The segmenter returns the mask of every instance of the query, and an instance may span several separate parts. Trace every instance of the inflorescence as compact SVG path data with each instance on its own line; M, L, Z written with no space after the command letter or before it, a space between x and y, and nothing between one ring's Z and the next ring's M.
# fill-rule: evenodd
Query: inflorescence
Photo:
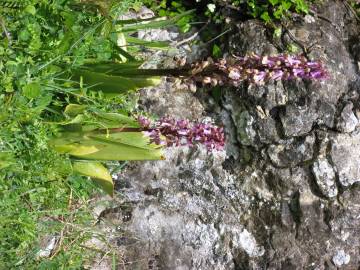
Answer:
M295 56L283 54L275 56L261 56L254 54L243 57L237 57L229 60L223 59L217 62L207 61L195 64L193 67L193 74L192 78L205 84L219 85L228 84L238 86L243 81L247 81L253 84L262 85L270 81L297 79L302 79L321 80L326 79L328 75L322 63L318 61L309 61L302 55Z
M164 117L153 123L148 119L142 116L138 116L138 121L142 129L150 138L150 142L158 145L175 146L192 146L197 143L205 145L208 150L222 150L225 144L225 138L223 128L215 126L211 124L203 123L190 122L187 120L177 120L168 117Z

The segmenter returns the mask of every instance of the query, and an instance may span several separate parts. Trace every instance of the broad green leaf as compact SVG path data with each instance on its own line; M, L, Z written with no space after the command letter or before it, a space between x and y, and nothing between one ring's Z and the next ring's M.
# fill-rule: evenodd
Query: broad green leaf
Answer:
M113 47L116 49L119 54L119 57L118 57L121 62L136 61L136 58L132 56L133 55L129 53L121 47L117 46Z
M132 90L136 90L136 85L129 79L124 77L118 76L113 76L98 72L94 72L82 69L78 69L73 71L74 77L75 80L79 80L81 76L85 85L91 86L92 90L100 90L105 93L125 93Z
M127 53L126 44L127 46L127 41L124 34L120 32L118 32L117 35L117 45L119 49L120 57L123 62L127 62L126 61L129 57L128 58L129 54Z
M41 91L41 87L39 83L37 82L33 82L28 84L23 87L23 93L27 98L31 99L35 98L39 96Z
M89 147L95 147L99 151L91 153L87 153L71 152L76 150L71 150L67 153L82 159L103 160L117 160L121 161L130 160L158 160L163 159L162 150L158 145L150 144L149 138L141 132L118 132L106 134L100 134L95 131L90 132L84 132L80 133L72 132L64 132L57 138L50 141L49 143L55 150L60 151L68 150L69 145L74 144ZM83 148L87 150L92 148Z
M86 64L82 67L88 69L89 69L96 72L105 72L111 70L117 71L125 69L125 70L130 69L137 69L144 63L140 61L136 61L134 62L119 63L113 62L108 62L92 63Z
M148 41L133 37L129 35L127 35L126 38L127 42L132 44L145 46L146 47L157 49L168 49L170 44L168 43L170 42L160 41Z
M126 116L122 114L116 113L109 113L99 112L95 112L95 114L99 117L99 121L103 120L107 120L112 122L118 126L135 127L139 127L139 123L137 121L130 117ZM110 128L108 125L107 128Z
M32 15L35 15L36 13L36 8L32 5L28 5L27 7L26 5L25 12L26 12Z
M73 162L73 168L74 172L87 176L91 177L105 192L111 196L113 196L114 190L114 185L112 179L112 178L109 172L101 163L97 162L87 162L75 161L77 162Z
M82 77L84 83L91 87L90 90L96 90L101 91L105 94L114 95L127 92L136 90L143 87L147 87L154 86L158 85L161 81L161 77L151 76L140 76L131 78L117 75L110 75L106 73L94 72L88 70L82 69L78 69L73 71L74 79L80 80L80 77Z
M120 161L129 160L158 160L163 159L162 150L157 146L149 145L149 139L144 136L141 132L116 132L118 133L110 134L108 138L106 135L100 135L88 137L91 141L91 143L97 147L104 146L98 152L81 156L81 158L89 159L102 160L122 160Z
M143 63L144 62L134 61L124 63L108 62L95 63L87 64L81 67L84 69L95 72L106 73L115 74L113 73L121 74L123 70L124 71L130 70L135 71L140 69L138 69Z
M69 154L75 156L81 156L90 154L95 153L99 151L99 149L93 145L78 144L74 143L75 144L70 144L56 145L54 148L56 151L62 154Z
M78 114L73 118L69 120L55 123L61 126L61 131L70 132L89 132L93 130L100 129L104 130L114 128L140 128L138 121L133 118L127 116L119 113L106 113L99 111L91 111L87 114ZM78 109L84 109L79 107L69 107L68 111L74 114L78 112ZM76 110L73 113L72 109ZM76 105L75 103L70 105Z
M64 111L65 114L71 117L77 116L79 114L83 112L88 107L85 105L74 104L70 104L68 105L67 105Z
M161 82L161 77L159 76L137 76L133 78L132 79L132 80L136 86L137 89L140 88L155 86L159 85Z
M115 76L120 76L128 78L128 77L133 78L137 77L141 78L145 76L149 78L157 78L160 76L166 76L170 75L179 76L185 76L190 74L190 71L187 69L139 69L140 63L133 63L114 63L88 64L83 66L82 69L93 72L98 73L103 73L109 75Z

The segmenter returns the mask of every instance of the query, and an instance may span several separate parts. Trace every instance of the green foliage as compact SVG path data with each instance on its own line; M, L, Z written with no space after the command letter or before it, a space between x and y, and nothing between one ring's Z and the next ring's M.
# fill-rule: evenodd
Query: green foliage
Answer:
M156 76L136 74L126 75L128 63L111 65L109 62L109 66L106 70L102 70L96 65L86 66L76 69L72 69L71 73L72 75L72 79L76 81L82 80L87 85L91 86L91 91L96 91L94 90L102 91L103 94L109 97L113 97L118 95L122 93L126 93L130 91L145 87L155 86L160 83L160 78ZM101 64L101 66L106 65L107 64ZM116 70L112 70L113 67Z
M297 13L304 14L308 13L308 7L307 3L303 0L270 0L266 3L262 4L261 1L253 0L248 2L248 5L251 9L251 14L255 17L259 17L263 19L266 23L271 23L272 19L280 20L285 17L285 18L289 16L289 11L293 11Z
M223 24L225 19L224 15L227 12L222 12L223 7L233 6L238 11L239 15L262 19L267 24L271 25L282 20L290 18L291 13L297 13L301 15L307 14L309 11L309 4L314 0L225 0L218 0L208 1L200 0L193 3L198 10L198 13L202 14L204 18L210 18L212 22L219 24ZM148 0L149 6L156 10L161 14L173 16L186 10L186 1L170 1L164 0L158 1ZM191 21L198 21L200 17L189 16L183 19L188 23L183 25L188 31ZM191 8L195 8L193 4Z
M251 0L247 1L241 0L233 0L232 4L236 6L246 5L248 12L251 16L257 18L261 18L264 22L268 24L273 24L275 20L276 22L285 18L289 18L291 12L295 12L301 14L307 14L309 10L309 1L305 0Z
M351 6L354 10L359 18L360 14L360 1L356 0L350 0L347 2L349 2Z
M195 20L196 18L194 14L193 13L184 13L188 10L187 9L183 4L183 1L179 0L175 1L159 0L160 1L152 0L145 0L141 2L145 4L148 6L160 16L164 16L172 18L176 17L180 15L186 14L185 16L181 16L181 17L176 23L180 30L185 33L189 31L191 27L191 22Z
M0 269L80 269L87 257L81 245L92 233L84 233L76 229L68 229L69 224L84 228L92 226L92 217L86 206L86 202L98 187L79 174L96 178L97 183L108 193L113 193L110 169L96 160L161 159L160 149L150 145L140 132L127 132L110 133L111 128L137 127L136 121L127 117L134 107L133 91L141 87L155 85L159 78L137 70L142 63L140 55L132 55L137 52L136 46L151 48L166 48L168 43L147 43L129 35L137 30L174 25L187 14L174 16L171 20L117 21L119 14L138 4L136 0L113 1L37 0L0 0L0 23L2 34L0 41L0 237ZM66 231L62 244L51 259L42 259L37 256L41 239L46 235L55 235ZM65 143L61 151L49 142L63 139ZM119 151L115 154L108 150L109 145ZM97 134L98 129L105 133Z

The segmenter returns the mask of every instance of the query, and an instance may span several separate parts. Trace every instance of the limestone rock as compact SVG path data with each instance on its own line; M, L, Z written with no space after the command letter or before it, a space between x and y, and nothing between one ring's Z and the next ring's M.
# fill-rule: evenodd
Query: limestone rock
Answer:
M344 250L338 250L336 254L333 256L332 260L336 266L340 267L349 263L350 261L350 255L346 254Z
M317 184L323 194L324 195L330 198L336 197L338 193L338 192L336 184L336 177L335 172L333 168L329 162L324 158L320 158L314 162L312 169Z
M359 122L357 118L352 110L353 109L353 105L352 103L348 103L344 108L341 113L339 120L338 119L337 129L342 132L349 133L354 131Z
M270 145L267 151L271 161L278 167L293 167L301 163L312 159L314 152L313 148L315 141L315 136L308 136L304 139L296 140L292 139L285 141L281 144L275 145Z
M350 135L348 134L339 134L334 137L332 141L331 154L331 158L339 176L339 180L341 184L345 187L349 186L356 182L360 182L360 132L358 131Z
M284 129L285 135L290 137L295 136L301 136L306 134L310 132L316 119L317 119L317 115L310 111L308 107L302 107L290 105L286 107L286 113L281 117L281 121Z

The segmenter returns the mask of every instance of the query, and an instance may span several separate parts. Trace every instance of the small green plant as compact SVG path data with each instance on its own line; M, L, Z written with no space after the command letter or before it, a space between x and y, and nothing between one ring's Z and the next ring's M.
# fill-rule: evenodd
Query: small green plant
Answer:
M265 23L270 24L275 20L280 20L284 18L288 18L290 16L291 12L295 12L301 14L307 14L309 11L308 3L304 0L270 0L266 1L258 0L249 0L251 1L246 1L250 12L253 17L257 18L261 18Z
M187 9L184 5L182 1L177 1L157 0L159 1L153 0L145 0L142 2L153 10L160 16L164 16L172 18L182 14L187 11ZM179 28L181 31L185 33L189 31L191 27L191 22L195 20L196 18L194 14L190 13L185 16L184 16L179 20L178 20L176 24Z

